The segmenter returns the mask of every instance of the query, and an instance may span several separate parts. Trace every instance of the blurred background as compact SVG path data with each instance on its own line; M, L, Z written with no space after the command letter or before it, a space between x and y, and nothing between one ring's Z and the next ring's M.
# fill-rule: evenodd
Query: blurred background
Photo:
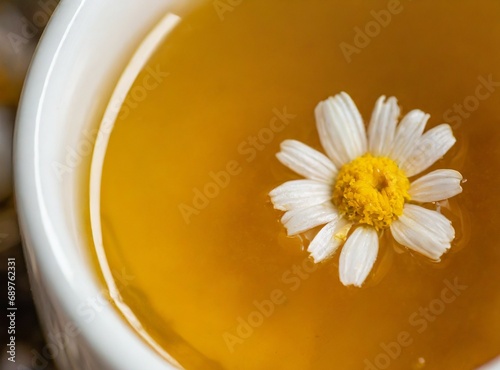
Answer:
M25 77L33 54L39 39L58 2L57 0L0 0L0 272L2 312L0 321L1 335L0 370L54 370L53 364L39 356L44 347L44 341L33 302L20 241L12 189L12 135L14 127L15 115ZM16 352L15 363L8 360L7 345L9 343L7 329L9 325L5 312L7 307L7 258L16 258Z

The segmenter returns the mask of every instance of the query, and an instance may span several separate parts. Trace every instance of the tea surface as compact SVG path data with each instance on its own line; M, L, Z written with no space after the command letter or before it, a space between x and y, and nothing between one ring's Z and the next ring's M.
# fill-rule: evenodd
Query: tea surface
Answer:
M124 286L116 276L122 296L149 334L187 369L473 369L498 355L500 346L500 245L500 173L500 2L492 0L468 1L402 1L246 0L237 5L208 1L184 18L137 79L111 137L103 172L102 210L104 246L113 272L125 271L132 277ZM458 235L450 250L438 264L394 245L391 235L384 235L374 270L363 288L345 288L338 280L338 255L317 267L310 263L301 238L288 238L268 197L269 191L285 181L299 178L274 158L283 139L296 139L321 150L314 120L314 108L318 102L341 91L350 93L367 122L376 99L382 94L396 96L404 114L415 107L432 114L428 128L444 122L451 124L458 141L449 153L432 168L455 168L467 178L462 195L440 205L444 213L452 220Z

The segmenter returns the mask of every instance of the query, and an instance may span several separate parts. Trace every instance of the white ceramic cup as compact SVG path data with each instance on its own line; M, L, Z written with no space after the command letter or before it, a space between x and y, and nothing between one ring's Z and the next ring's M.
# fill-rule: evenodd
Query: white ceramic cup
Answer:
M32 356L35 369L45 369L48 360L53 358L61 369L111 369L115 370L168 369L176 368L151 348L128 326L115 309L105 298L107 294L96 278L88 256L88 245L85 236L82 191L95 139L90 133L95 126L117 81L134 52L153 26L169 12L181 14L187 2L168 0L62 0L43 35L30 70L21 101L16 127L14 152L16 193L25 251L33 293L47 341L45 348Z

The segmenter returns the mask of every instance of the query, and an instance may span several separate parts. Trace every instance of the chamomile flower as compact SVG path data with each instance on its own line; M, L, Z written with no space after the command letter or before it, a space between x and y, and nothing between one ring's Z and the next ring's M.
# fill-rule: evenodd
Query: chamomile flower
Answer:
M281 220L290 236L304 233L317 227L322 226L307 248L316 264L332 256L342 246L339 262L340 281L345 285L361 286L369 274L377 258L381 233L390 229L395 241L437 262L449 248L455 236L455 231L450 220L438 212L423 207L419 204L434 202L450 198L462 192L462 175L455 170L443 169L431 172L411 182L410 178L425 171L446 153L456 142L449 124L441 124L424 133L425 126L430 116L419 110L410 111L398 124L400 109L395 98L382 96L377 101L367 129L357 108L349 95L343 92L320 103L315 110L316 122L320 140L326 155L298 141L285 139L277 156L281 163L305 178L286 182L269 193L275 208L285 212Z

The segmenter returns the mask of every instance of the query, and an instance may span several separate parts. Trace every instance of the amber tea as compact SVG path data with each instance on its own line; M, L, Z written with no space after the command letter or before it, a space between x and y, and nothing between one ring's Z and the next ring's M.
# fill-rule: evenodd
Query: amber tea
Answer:
M187 369L474 369L500 355L499 213L500 119L500 3L492 0L468 1L286 1L250 0L237 4L206 1L184 18L160 47L136 81L138 85L153 68L169 75L141 100L125 107L112 133L103 169L101 212L105 253L112 271L126 270L135 277L119 294L152 339ZM462 192L424 206L451 221L454 233L440 253L423 250L437 240L430 238L421 253L406 247L390 224L403 213L389 213L389 223L371 223L378 248L366 277L348 274L359 257L342 254L346 244L317 264L308 249L315 235L332 218L322 213L323 223L289 225L271 192L285 182L305 179L276 158L286 140L300 141L331 160L325 132L317 132L318 118L330 122L331 117L315 110L319 103L345 90L362 114L361 131L368 130L377 99L382 95L399 98L387 115L397 114L398 122L415 108L429 114L426 131L447 123L456 141L422 175L441 168L459 171ZM379 168L372 158L341 173L348 177L362 167ZM402 182L400 188L410 193L401 200L408 203L419 198ZM363 217L353 213L343 226L362 223ZM352 205L341 200L335 206L347 215ZM319 198L336 203L335 196L318 190ZM374 144L361 142L357 148L373 152ZM346 179L339 196L351 193ZM355 233L351 225L345 231L344 240ZM337 136L353 134L350 125ZM351 109L352 117L343 118L361 123ZM301 171L314 171L306 164ZM382 179L376 186L388 186Z

